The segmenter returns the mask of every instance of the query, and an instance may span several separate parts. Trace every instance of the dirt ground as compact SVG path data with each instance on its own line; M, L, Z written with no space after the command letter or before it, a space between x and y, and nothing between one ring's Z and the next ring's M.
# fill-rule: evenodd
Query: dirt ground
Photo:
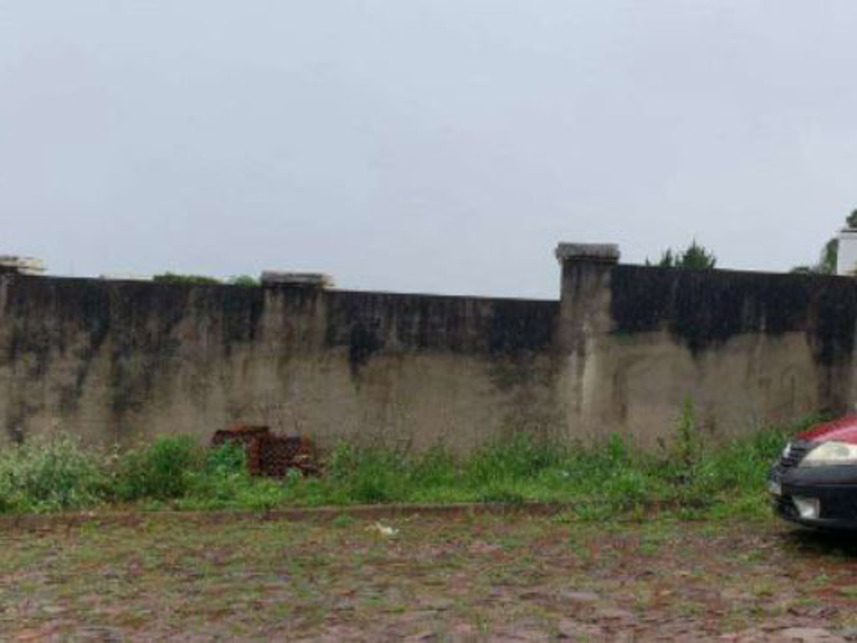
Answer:
M145 518L125 524L45 525L37 530L6 528L0 535L0 639L5 640L117 641L122 640L406 640L417 641L544 640L803 640L814 641L857 640L857 544L796 530L776 522L680 522L661 519L639 522L582 523L557 517L460 517L454 518L421 517L379 522L341 517L331 522L264 520L214 522L188 518Z

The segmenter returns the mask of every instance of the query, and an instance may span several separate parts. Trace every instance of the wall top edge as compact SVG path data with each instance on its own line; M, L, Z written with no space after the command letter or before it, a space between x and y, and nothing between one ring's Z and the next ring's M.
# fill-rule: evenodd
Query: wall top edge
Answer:
M618 244L600 243L576 243L560 242L555 251L555 256L561 263L567 261L590 261L602 263L618 263L621 255Z

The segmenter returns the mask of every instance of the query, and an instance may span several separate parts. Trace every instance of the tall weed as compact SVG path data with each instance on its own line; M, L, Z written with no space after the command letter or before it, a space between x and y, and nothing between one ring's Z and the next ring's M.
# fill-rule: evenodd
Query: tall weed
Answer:
M735 512L745 515L765 510L764 483L768 468L790 436L817 418L791 426L770 427L718 446L703 444L696 427L692 403L684 407L673 438L659 453L645 453L617 434L598 445L551 443L523 434L484 447L459 458L438 446L421 454L339 445L327 456L323 477L304 479L296 470L282 481L250 477L243 447L234 444L206 450L187 436L157 438L153 443L110 459L99 453L83 449L76 440L63 436L0 450L0 511L54 511L90 506L110 500L147 504L168 502L179 508L247 508L265 510L288 504L306 506L401 502L490 502L519 503L527 501L570 503L576 512L594 516L639 511L652 505L693 508L716 506L719 515Z
M103 501L109 482L103 453L84 449L79 440L69 435L61 434L55 436L35 438L21 445L10 446L0 452L0 512L23 512L56 511L89 507Z
M189 490L191 473L201 469L206 454L190 436L157 437L152 444L128 452L121 459L116 473L115 491L118 498L125 501L133 501L146 498L160 500L167 500L183 496Z
M559 445L535 440L531 435L520 433L505 441L496 442L477 451L466 461L464 473L468 484L477 486L484 485L495 485L499 482L534 478L542 471L563 461L566 456L565 450Z

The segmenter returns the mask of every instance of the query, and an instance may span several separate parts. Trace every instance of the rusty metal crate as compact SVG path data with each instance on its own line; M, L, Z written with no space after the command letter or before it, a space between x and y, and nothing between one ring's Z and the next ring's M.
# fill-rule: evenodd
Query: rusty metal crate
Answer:
M237 425L229 429L217 431L211 443L216 446L231 442L241 443L245 448L248 470L253 476L285 477L291 469L295 469L306 475L318 474L319 469L312 442L306 436L281 436L271 433L270 428L266 426Z

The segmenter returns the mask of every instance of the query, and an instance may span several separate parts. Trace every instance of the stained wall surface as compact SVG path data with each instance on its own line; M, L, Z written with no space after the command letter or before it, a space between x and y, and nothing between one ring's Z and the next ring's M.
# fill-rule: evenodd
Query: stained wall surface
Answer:
M568 354L567 385L569 403L566 425L585 435L602 435L607 427L650 447L673 436L684 408L690 403L699 429L715 438L728 438L771 422L792 421L816 412L845 413L854 410L854 335L857 322L857 291L854 280L848 278L722 271L703 271L571 262L564 264L561 332L562 353Z
M158 434L189 433L204 439L235 422L264 423L281 432L307 435L326 447L340 440L422 450L440 443L460 453L519 431L563 440L597 440L618 432L649 448L671 438L684 405L691 400L700 429L717 440L748 431L767 422L795 419L820 410L843 412L853 409L857 291L851 278L651 268L581 260L564 261L560 302L334 291L297 287L252 288L49 278L0 275L0 445L59 430L73 432L92 443L129 445Z
M270 424L276 431L309 435L325 447L339 440L422 449L441 443L459 452L519 429L544 434L560 431L562 414L556 384L561 364L552 339L559 305L555 302L342 292L295 287L253 288L0 276L0 419L4 441L61 430L74 432L91 442L129 444L160 434L191 433L206 441L214 431L237 421Z

